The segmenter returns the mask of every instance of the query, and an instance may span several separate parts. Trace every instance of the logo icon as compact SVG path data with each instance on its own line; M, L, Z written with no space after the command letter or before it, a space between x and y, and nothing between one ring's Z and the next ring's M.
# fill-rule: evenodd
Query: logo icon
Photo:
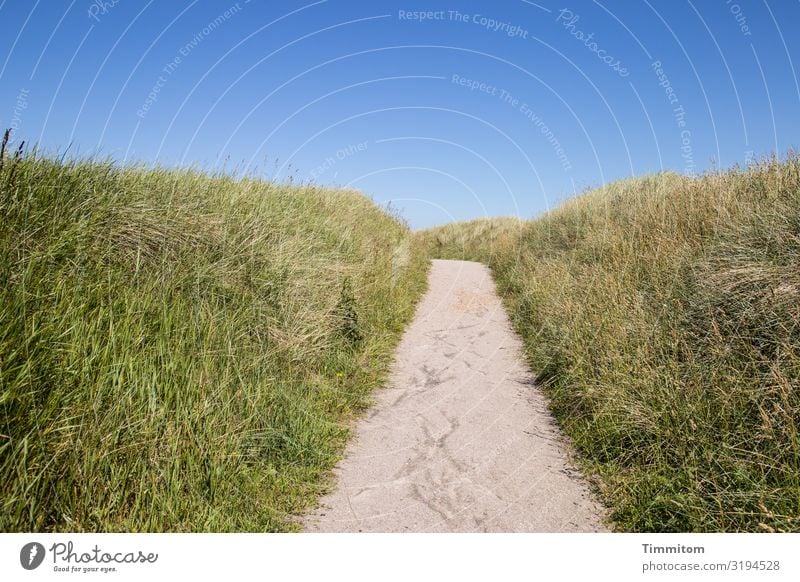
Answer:
M37 542L30 542L23 546L20 552L20 562L23 568L27 570L33 570L40 566L44 559L45 555L45 549L43 545Z

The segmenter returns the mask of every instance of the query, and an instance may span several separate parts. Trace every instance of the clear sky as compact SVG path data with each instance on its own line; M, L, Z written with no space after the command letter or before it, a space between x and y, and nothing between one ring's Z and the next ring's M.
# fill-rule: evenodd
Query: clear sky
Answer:
M400 208L415 228L494 214L533 217L582 189L625 177L668 169L684 173L697 173L797 147L800 124L800 89L798 85L800 4L797 0L656 0L444 2L268 1L0 0L0 123L47 152L110 156L116 159L253 172L269 178L356 187L380 201Z

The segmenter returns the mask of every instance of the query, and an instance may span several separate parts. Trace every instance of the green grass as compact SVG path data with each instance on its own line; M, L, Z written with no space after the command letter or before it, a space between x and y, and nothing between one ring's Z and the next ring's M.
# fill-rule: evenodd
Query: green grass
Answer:
M617 529L635 531L800 531L800 159L795 156L698 178L664 174L615 183L579 197L535 220L495 219L449 225L412 236L405 224L357 192L278 184L191 171L120 167L110 162L57 160L5 151L0 161L0 531L280 531L297 529L297 519L330 484L330 470L342 452L353 418L369 404L370 392L385 379L394 349L424 287L428 256L479 260L489 264L556 417L574 444L580 461L610 509Z
M422 233L419 238L439 257L479 260L489 264L555 415L612 512L617 528L632 531L800 531L800 174L800 159L792 154L785 161L765 160L757 166L694 178L665 174L618 182L579 197L529 223L506 219L455 224Z
M0 173L0 457L0 531L277 531L297 529L297 514L312 504L329 483L330 470L342 451L351 418L368 404L370 392L384 379L397 341L425 285L427 258L404 224L356 192L277 184L184 171L123 167L95 161L61 161L6 153Z

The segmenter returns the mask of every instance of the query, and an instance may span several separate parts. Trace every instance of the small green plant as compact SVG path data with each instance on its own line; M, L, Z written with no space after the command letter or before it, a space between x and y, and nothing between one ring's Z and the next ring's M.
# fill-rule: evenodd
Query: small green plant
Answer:
M351 345L355 345L363 340L363 334L359 326L358 314L356 308L356 301L352 287L352 282L350 278L345 278L342 284L341 290L335 313L339 323L339 331L346 341Z
M11 133L11 129L6 129L0 142L0 173L6 180L5 186L10 190L13 186L16 171L23 154L24 150L25 141L20 142L13 155L8 167L8 177L3 176L3 171L5 164L6 150L10 142Z

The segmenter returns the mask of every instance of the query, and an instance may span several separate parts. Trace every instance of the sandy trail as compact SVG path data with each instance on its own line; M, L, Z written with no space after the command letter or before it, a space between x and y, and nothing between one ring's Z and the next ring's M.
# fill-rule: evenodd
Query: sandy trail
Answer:
M521 345L510 325L487 268L477 262L433 261L428 290L399 347L389 385L377 392L375 406L358 424L356 434L336 470L338 486L321 500L321 507L304 519L306 531L347 532L558 532L605 531L601 510L577 471L570 465L562 439L522 358Z

